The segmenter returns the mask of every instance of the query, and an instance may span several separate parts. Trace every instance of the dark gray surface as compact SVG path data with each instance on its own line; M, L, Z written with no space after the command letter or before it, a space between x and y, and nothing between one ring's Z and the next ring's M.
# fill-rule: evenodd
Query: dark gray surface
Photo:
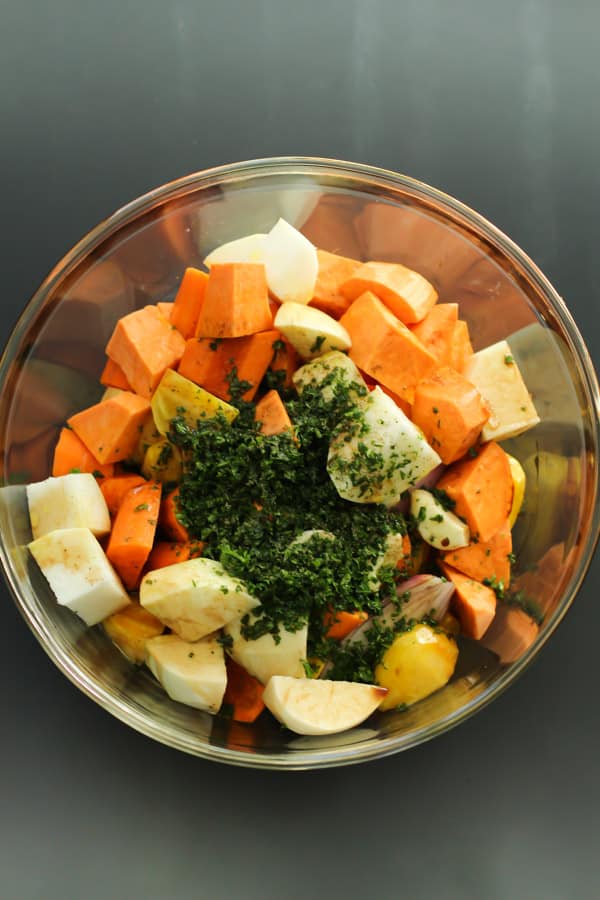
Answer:
M600 9L595 2L436 0L329 0L292 4L289 0L104 2L0 2L0 50L2 337L47 270L81 235L116 207L164 181L209 165L265 155L308 154L346 158L390 167L434 184L482 211L528 251L564 295L598 362L600 351L597 251L600 141L598 42ZM94 898L188 898L282 900L301 898L472 898L476 900L595 898L600 895L598 862L600 717L597 694L600 565L596 561L572 611L538 661L510 691L461 728L417 750L363 767L312 774L276 775L227 768L185 757L137 735L92 704L61 676L34 641L3 588L0 610L0 682L4 688L0 750L0 895L3 900Z

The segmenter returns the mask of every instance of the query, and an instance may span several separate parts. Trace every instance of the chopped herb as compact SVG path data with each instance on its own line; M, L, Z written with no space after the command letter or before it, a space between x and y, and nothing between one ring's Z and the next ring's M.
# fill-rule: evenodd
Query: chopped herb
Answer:
M319 353L326 339L326 336L317 336L313 344L310 348L310 353Z
M138 505L134 508L135 513L136 512L145 511L149 509L149 507L148 503L142 503Z
M471 458L476 458L478 454L478 449L474 446L468 450L467 455Z
M216 352L218 348L222 343L224 339L222 338L217 338L210 341L209 345L209 349L214 352Z
M431 492L443 508L448 511L452 511L456 505L456 501L452 500L449 496L443 489L433 488Z
M514 364L514 359L512 355L505 355L504 358L504 362L506 365L510 365Z
M433 413L436 415L440 412L439 411L438 407L434 406L432 408Z
M70 474L79 474L81 473L81 469L76 467L74 467L69 470L70 472Z

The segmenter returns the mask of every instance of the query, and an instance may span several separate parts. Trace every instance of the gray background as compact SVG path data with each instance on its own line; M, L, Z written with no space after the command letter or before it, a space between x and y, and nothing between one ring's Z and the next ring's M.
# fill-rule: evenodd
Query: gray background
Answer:
M303 0L212 0L105 0L93 4L85 0L0 0L1 338L49 268L83 233L127 200L174 177L221 162L278 154L307 154L353 159L399 170L438 186L486 214L531 254L566 298L597 362L600 358L597 248L600 189L599 41L600 9L596 2L444 0ZM596 560L572 611L538 661L508 693L457 730L407 754L352 769L291 775L236 770L185 757L130 731L76 691L51 664L24 625L4 588L0 608L0 677L3 725L0 740L0 897L5 900L36 898L273 898L536 898L593 898L600 897L597 658L600 566Z

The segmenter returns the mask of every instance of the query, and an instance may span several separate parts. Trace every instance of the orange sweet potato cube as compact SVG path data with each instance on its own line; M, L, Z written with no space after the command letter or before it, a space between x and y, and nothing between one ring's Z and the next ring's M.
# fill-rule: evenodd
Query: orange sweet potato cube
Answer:
M476 443L483 426L490 416L490 411L477 389L463 376L449 367L443 367L419 382L416 388L411 413L412 420L423 432L428 442L438 453L444 463L449 464L459 459Z
M478 641L485 634L494 619L496 608L496 595L492 589L474 580L441 562L440 567L444 575L454 586L455 592L452 598L452 606L459 619L462 633L469 637Z
M255 417L256 421L261 423L260 432L267 436L293 430L292 424L285 406L276 390L271 390L256 404Z
M317 253L319 266L317 279L313 296L309 304L338 319L348 309L352 301L341 293L341 285L348 281L362 264L356 260L318 249Z
M150 409L150 403L138 395L124 391L110 399L88 408L72 416L67 422L92 455L103 464L113 463L130 458L138 442L141 428Z
M462 373L468 360L473 354L473 348L470 340L468 324L462 320L458 320L455 326L451 343L449 365L457 371Z
M437 359L440 365L451 365L451 361L455 327L458 320L458 303L444 303L433 306L422 321L411 327L411 331L421 342Z
M229 400L231 396L230 389L231 374L234 368L238 379L249 383L250 387L243 395L242 399L248 401L252 400L265 374L274 354L274 343L280 336L277 330L269 330L245 337L225 339L221 341L205 338L189 340L178 370L180 374L222 399Z
M488 541L473 542L465 547L445 552L442 557L443 561L462 573L475 580L495 579L503 584L505 588L510 585L511 570L510 555L512 551L512 536L508 519L496 534Z
M273 324L273 317L269 303L268 291L264 265L249 263L227 263L215 264L211 267L196 331L197 337L222 338L240 337L271 329Z
M508 456L496 442L490 442L483 445L474 458L465 458L453 464L438 482L437 488L446 492L450 499L455 502L455 513L466 521L471 531L471 537L485 542L490 540L501 528L509 515L512 503L513 483Z
M438 295L432 285L420 274L397 263L371 261L363 264L357 269L350 279L341 286L341 291L349 300L354 300L366 291L372 292L405 324L414 324L421 321L437 301Z
M194 336L204 299L206 287L208 280L208 275L200 270L189 266L185 271L178 290L170 317L171 322L186 339Z
M399 319L372 293L366 292L353 302L340 321L350 334L352 345L349 354L358 367L410 405L413 401L416 384L437 367L437 360Z
M186 347L184 339L155 306L147 306L121 318L118 322L106 348L106 353L122 370L133 391L143 397L150 398L167 368L176 368Z

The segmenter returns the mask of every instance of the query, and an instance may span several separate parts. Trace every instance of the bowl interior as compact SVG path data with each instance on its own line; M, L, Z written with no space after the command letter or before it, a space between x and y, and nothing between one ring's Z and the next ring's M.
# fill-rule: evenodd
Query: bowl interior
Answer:
M0 494L0 530L5 571L23 614L55 662L88 694L138 729L189 752L248 765L292 767L327 765L364 759L413 745L458 721L508 684L539 648L567 608L588 563L597 533L597 395L593 372L578 333L548 283L508 240L460 204L408 179L349 165L287 160L228 167L184 179L131 204L82 241L53 271L21 317L2 360L0 415L4 487ZM267 231L281 215L319 247L351 257L403 262L434 282L442 302L457 301L476 350L507 337L542 419L540 426L504 446L522 462L527 476L526 500L514 532L515 586L544 620L525 641L513 630L510 608L503 605L483 645L463 641L457 674L446 688L407 711L376 716L360 729L327 738L293 737L265 717L253 726L235 724L223 716L212 717L170 701L145 669L129 665L98 627L89 630L73 615L58 607L24 547L30 537L23 484L50 475L52 453L59 429L70 414L99 399L105 346L118 318L140 306L173 299L185 266L200 266L204 255L220 243L247 233Z

